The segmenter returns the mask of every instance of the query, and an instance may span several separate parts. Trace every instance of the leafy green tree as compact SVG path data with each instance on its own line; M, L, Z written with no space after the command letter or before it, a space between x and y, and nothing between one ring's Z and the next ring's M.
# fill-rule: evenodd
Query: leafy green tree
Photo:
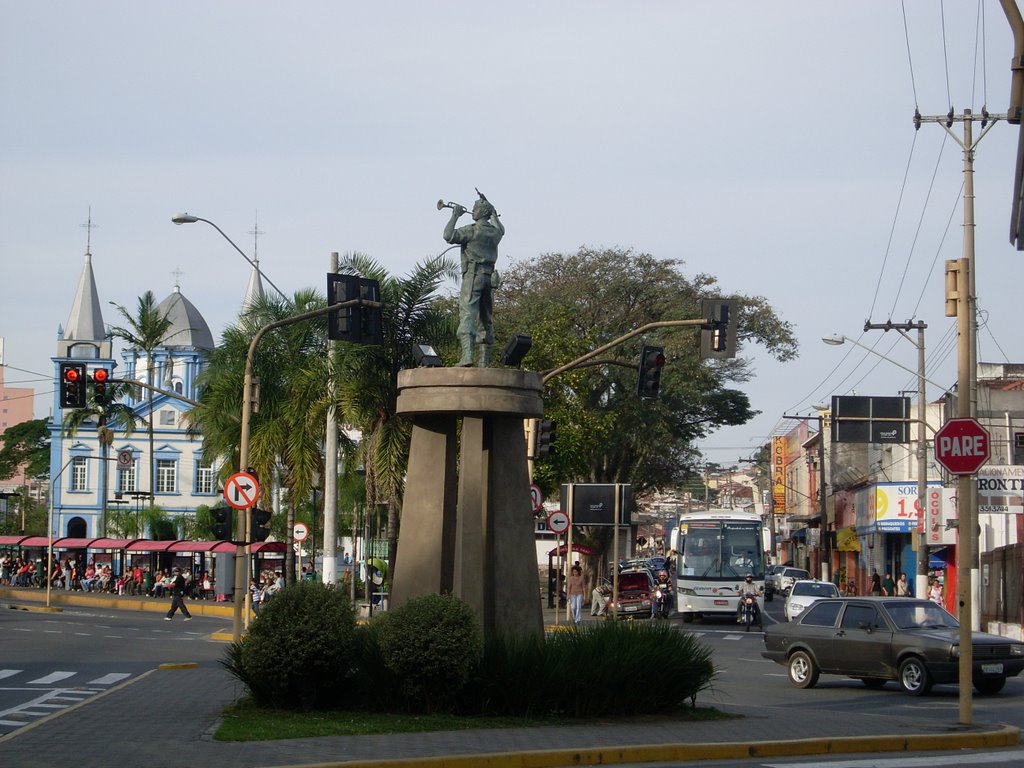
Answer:
M609 350L599 361L552 378L544 388L545 416L558 422L555 456L538 464L534 478L550 493L561 482L631 483L637 496L655 488L673 488L685 483L700 458L693 444L721 426L743 424L755 415L745 394L730 386L753 378L751 362L743 357L722 361L700 361L698 332L695 328L658 329ZM526 362L533 370L552 370L649 322L700 317L700 299L724 295L715 278L704 273L686 277L678 260L666 260L620 248L598 250L583 248L572 254L547 254L513 264L504 270L501 290L495 293L495 315L500 344L514 333L529 333L534 343ZM796 344L790 324L780 319L764 297L731 295L740 301L739 333L740 347L757 343L781 361L796 356ZM667 362L663 370L659 400L642 400L637 397L637 368L641 348L644 343L664 345Z
M24 465L26 477L42 479L49 476L50 442L48 419L37 419L23 422L8 427L0 437L2 444L0 448L0 479L12 478Z
M113 304L126 324L110 327L109 334L111 338L121 340L137 353L142 352L145 356L147 368L146 384L155 385L155 365L154 354L156 349L172 341L168 336L172 326L168 311L161 312L152 291L146 291L138 300L134 315L123 305ZM155 496L156 467L153 420L153 390L147 389L147 424L149 447L150 503L154 504Z

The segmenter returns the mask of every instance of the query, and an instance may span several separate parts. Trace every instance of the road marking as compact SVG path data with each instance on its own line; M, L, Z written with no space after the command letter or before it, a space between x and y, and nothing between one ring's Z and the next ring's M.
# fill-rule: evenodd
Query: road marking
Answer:
M1010 764L1017 756L1024 755L1024 750L1016 750L982 754L968 755L961 754L912 758L907 757L883 759L833 760L821 762L780 763L766 763L767 768L913 768L918 765L927 768L934 766L957 766L1002 763Z
M56 671L51 674L35 680L29 681L29 685L48 685L70 677L77 673L73 671Z
M17 674L22 671L20 670L4 669L0 669L0 680Z
M109 674L91 681L87 685L111 685L127 678L130 677L130 673L109 673Z

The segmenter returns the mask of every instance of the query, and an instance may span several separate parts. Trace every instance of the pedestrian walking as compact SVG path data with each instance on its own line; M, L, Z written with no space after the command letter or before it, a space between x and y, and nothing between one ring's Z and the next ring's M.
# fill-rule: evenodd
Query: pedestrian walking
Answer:
M174 578L171 589L172 593L172 601L170 609L164 620L171 621L175 612L180 609L184 616L186 621L190 621L192 617L185 604L186 579L179 568L174 568Z
M911 589L905 573L901 573L899 579L896 584L896 596L903 597L911 597L912 595Z
M870 588L871 594L876 596L880 596L882 592L881 581L876 569L872 569Z
M881 585L882 595L887 597L894 596L895 592L895 584L890 572L886 572L885 577Z
M567 580L567 594L569 601L572 618L574 624L580 624L582 620L582 607L585 594L585 586L582 574L582 567L574 565Z

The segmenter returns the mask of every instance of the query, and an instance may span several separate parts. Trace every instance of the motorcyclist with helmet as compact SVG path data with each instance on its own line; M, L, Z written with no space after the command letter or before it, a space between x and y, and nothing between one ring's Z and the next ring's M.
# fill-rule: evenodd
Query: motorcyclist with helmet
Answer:
M763 629L762 617L757 598L763 594L763 591L754 584L752 573L747 573L745 577L744 582L738 590L737 615L737 623L743 623L743 603L746 596L754 596L754 617L759 628Z

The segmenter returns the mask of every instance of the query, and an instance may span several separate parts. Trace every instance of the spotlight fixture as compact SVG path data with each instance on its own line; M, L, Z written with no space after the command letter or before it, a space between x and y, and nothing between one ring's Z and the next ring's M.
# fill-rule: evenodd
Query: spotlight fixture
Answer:
M529 351L532 346L532 339L529 335L521 334L517 334L512 337L504 349L500 359L501 364L506 366L518 368L521 364L522 360Z
M418 367L441 367L442 363L441 358L433 347L427 344L415 344L412 349L414 359Z

